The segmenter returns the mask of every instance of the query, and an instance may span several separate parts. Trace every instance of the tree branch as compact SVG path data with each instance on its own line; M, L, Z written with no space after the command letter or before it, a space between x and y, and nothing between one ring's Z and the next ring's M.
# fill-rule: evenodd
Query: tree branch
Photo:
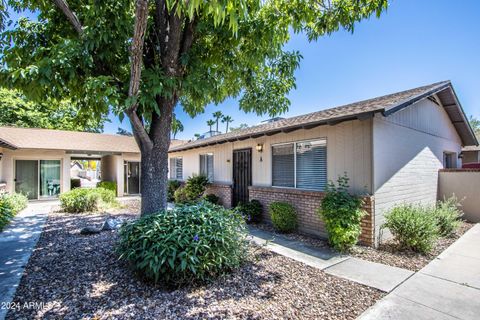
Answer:
M65 0L53 0L53 1L57 7L58 8L59 8L80 36L83 34L83 28L79 20L76 15L70 8Z
M148 135L141 121L136 112L138 107L138 101L137 101L140 85L143 53L144 39L147 26L148 12L148 0L137 0L136 5L135 20L134 33L130 50L130 61L131 65L129 91L128 95L131 101L133 101L131 106L129 106L126 112L131 122L134 135L138 145L143 150L152 148L153 144Z

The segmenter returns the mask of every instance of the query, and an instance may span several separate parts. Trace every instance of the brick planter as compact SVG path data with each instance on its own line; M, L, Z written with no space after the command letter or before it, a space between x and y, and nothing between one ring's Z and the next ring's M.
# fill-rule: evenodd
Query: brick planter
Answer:
M279 201L288 203L294 206L297 212L298 218L298 228L299 232L325 238L327 235L323 221L319 217L317 212L325 193L317 191L308 191L295 189L266 187L259 187L253 186L249 188L249 194L250 200L256 199L262 203L264 209L263 216L264 220L271 223L268 211L268 207L270 203ZM360 237L360 242L366 245L373 246L375 242L374 227L374 204L373 197L368 196L364 198L364 209L368 214L363 218L361 223L362 229L362 233Z
M227 208L231 208L232 202L232 189L231 185L226 184L212 183L207 188L205 192L205 194L214 194L220 198L220 204Z

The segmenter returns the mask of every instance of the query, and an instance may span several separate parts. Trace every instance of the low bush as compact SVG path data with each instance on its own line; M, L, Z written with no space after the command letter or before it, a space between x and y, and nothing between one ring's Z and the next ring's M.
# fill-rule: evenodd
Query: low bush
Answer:
M168 183L167 195L167 199L169 202L173 202L175 199L174 197L175 191L181 187L181 182L177 180L169 180Z
M432 211L434 208L428 208L417 205L412 205L404 204L395 207L388 213L385 216L386 221L382 228L388 228L401 248L415 251L423 253L427 253L431 251L439 234L439 229L435 215Z
M461 210L459 210L459 204L456 197L454 195L453 197L437 202L437 206L433 212L441 236L447 237L455 233L459 227L461 223L460 219L463 214Z
M229 271L241 265L247 253L246 230L243 219L239 214L207 202L203 201L195 204L178 205L174 209L143 217L133 222L125 224L120 230L120 240L118 249L121 259L128 261L137 273L147 279L156 283L161 282L169 286L177 287L207 280Z
M78 178L71 178L70 183L71 181L71 189L80 188L81 186L81 180Z
M254 199L249 202L245 203L240 203L236 208L236 209L244 218L247 223L258 223L262 221L262 216L263 208L261 203L257 200Z
M28 203L28 198L24 195L15 193L11 194L4 192L0 193L0 231L2 231L5 227L15 215L26 207Z
M115 192L104 188L78 188L67 192L60 195L59 200L60 200L61 208L66 212L73 213L90 212L97 211L101 207L106 207L115 206L117 203L115 197Z
M362 199L349 193L348 190L349 186L348 182L349 180L346 174L344 176L340 176L337 181L338 187L335 186L333 182L329 182L326 188L325 196L322 200L319 210L320 217L324 222L330 244L337 250L342 251L347 251L356 244L361 233L361 220L365 213L362 209Z
M213 204L219 205L220 203L220 199L217 195L213 194L208 194L203 197L204 200L209 202Z
M113 191L115 194L116 196L117 190L117 183L113 181L101 181L96 184L97 189L98 188L102 188Z
M297 215L295 210L293 206L287 203L283 202L272 202L269 206L269 212L273 225L278 231L286 233L291 232L295 230L297 226Z
M209 183L208 178L203 175L193 175L195 176L189 177L184 186L176 190L174 194L175 203L185 204L186 203L192 203L197 201L201 198L205 191Z

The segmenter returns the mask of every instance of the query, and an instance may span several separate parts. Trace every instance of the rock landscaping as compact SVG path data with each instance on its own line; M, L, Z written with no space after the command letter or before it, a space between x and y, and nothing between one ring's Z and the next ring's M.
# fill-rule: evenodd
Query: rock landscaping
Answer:
M204 285L173 290L168 290L161 286L154 286L137 278L124 262L120 261L115 250L118 240L118 230L105 231L87 236L81 235L80 230L85 227L101 228L107 218L113 218L117 221L137 218L138 202L108 214L91 214L51 213L36 248L31 257L13 302L22 305L26 302L43 303L43 308L21 308L9 311L6 319L166 319L224 319L264 319L354 319L383 296L380 291L327 274L322 271L254 246L250 247L247 262L240 268L231 273Z
M413 271L417 271L424 267L471 228L474 224L462 221L458 230L452 235L448 237L438 239L433 249L430 253L426 254L405 250L401 250L393 241L388 241L380 244L378 248L375 248L358 245L354 246L349 254L355 257L370 261L406 269ZM279 234L272 226L265 223L254 224L254 227L283 236L287 238L305 243L314 247L323 248L331 248L327 240L296 233L286 234Z

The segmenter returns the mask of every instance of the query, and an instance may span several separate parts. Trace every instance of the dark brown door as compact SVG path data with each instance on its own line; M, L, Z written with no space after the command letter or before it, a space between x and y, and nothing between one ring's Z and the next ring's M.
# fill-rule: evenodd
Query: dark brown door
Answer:
M235 206L240 202L248 202L249 198L248 187L251 186L252 180L252 168L251 149L242 149L238 150L234 150L233 153L233 201L232 205Z

